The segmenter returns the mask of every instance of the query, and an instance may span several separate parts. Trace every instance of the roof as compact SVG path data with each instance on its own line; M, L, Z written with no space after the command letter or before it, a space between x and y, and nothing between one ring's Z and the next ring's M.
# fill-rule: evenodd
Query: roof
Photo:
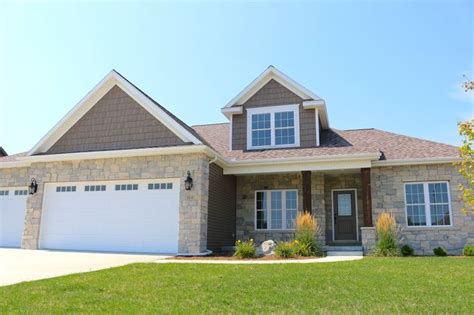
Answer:
M272 80L275 81L298 96L303 100L302 104L304 108L313 109L317 109L319 117L320 117L322 126L325 129L329 128L329 120L326 105L324 100L294 80L273 66L271 65L222 108L221 111L226 117L230 119L230 116L234 114L242 114L237 110L263 87Z
M339 130L335 129L325 130L321 132L321 142L319 147L282 149L256 150L249 151L241 150L229 151L229 123L223 123L221 124L199 125L193 127L217 152L226 158L233 160L248 160L292 158L305 157L317 157L358 154L368 154L376 152L381 152L381 160L404 160L419 159L442 158L454 158L459 156L459 152L457 147L412 137L397 134L376 129Z
M0 157L3 156L8 156L7 152L3 149L4 148L0 146Z
M14 162L18 161L18 158L21 157L26 156L27 154L27 152L22 152L24 153L20 153L7 156L0 156L0 163L7 162Z
M135 88L151 101L151 102L157 106L162 110L176 122L197 138L203 142L205 142L203 138L201 138L199 134L192 128L181 120L167 109L154 100L154 99L144 92L120 73L114 69L112 71L114 72L121 77Z
M112 70L75 106L28 152L28 156L44 153L55 143L84 115L94 106L101 97L113 87L117 86L128 94L141 106L185 142L195 144L202 144L202 143L195 131L151 98L116 71Z

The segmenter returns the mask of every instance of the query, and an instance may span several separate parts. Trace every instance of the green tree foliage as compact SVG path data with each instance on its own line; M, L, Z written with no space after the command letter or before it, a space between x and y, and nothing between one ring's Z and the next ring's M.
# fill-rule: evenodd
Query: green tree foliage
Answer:
M470 211L474 212L474 154L473 150L474 134L474 118L469 121L459 123L458 127L459 129L459 133L462 137L462 144L460 148L460 155L462 160L459 164L459 171L468 181L468 185L459 185L465 205L463 209L464 212ZM466 92L474 91L474 81L467 81L462 85Z

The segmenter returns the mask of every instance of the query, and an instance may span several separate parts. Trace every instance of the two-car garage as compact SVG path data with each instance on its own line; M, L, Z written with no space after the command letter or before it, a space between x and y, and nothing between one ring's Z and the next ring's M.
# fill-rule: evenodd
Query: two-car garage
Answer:
M177 253L178 249L179 215L179 179L157 179L155 180L137 180L121 181L45 183L44 190L39 245L41 249L73 250L117 252L158 253Z

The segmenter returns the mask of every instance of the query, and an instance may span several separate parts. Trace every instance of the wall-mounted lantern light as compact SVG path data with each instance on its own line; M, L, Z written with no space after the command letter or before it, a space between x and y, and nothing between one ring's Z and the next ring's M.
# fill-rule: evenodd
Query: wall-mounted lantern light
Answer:
M33 195L34 194L37 192L38 185L35 178L32 178L31 181L30 185L28 186L29 194Z
M188 169L187 174L187 179L186 177L184 184L185 182L185 189L187 190L191 190L193 186L193 180L191 176L191 173Z

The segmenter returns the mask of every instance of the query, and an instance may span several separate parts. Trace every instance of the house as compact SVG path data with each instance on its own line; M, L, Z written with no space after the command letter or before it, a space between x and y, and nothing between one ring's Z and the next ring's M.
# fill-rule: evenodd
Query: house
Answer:
M190 127L114 70L100 82L27 153L0 157L0 246L43 249L194 254L201 254L232 246L236 239L281 240L290 238L294 231L294 220L299 210L311 211L319 221L322 239L326 245L362 245L367 253L375 243L374 221L382 211L392 211L401 227L404 242L412 246L418 254L432 254L433 247L442 246L457 255L466 243L474 243L474 215L462 213L458 185L467 182L452 164L459 159L456 147L374 129L340 130L331 127L325 101L271 65L220 110L230 122Z
M0 157L8 156L7 152L3 149L4 148L0 146Z

